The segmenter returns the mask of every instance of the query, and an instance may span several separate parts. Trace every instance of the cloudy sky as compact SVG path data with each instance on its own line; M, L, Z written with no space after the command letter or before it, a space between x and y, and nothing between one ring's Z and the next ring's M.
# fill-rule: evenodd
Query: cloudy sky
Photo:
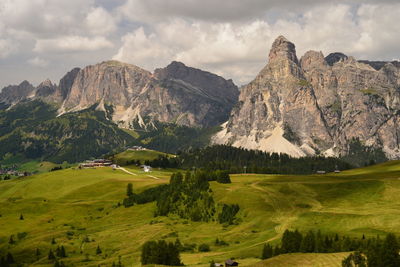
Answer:
M227 78L231 78L240 85L250 81L265 64L271 43L279 35L283 35L296 44L299 58L306 50L320 50L326 55L332 52L340 51L360 59L391 60L400 58L400 29L399 24L400 0L203 0L0 0L0 87L10 84L16 84L26 79L36 85L47 78L57 83L64 74L75 66L81 67L110 59L115 59L134 64L152 71L157 67L163 67L173 60L181 61L188 65L217 73Z

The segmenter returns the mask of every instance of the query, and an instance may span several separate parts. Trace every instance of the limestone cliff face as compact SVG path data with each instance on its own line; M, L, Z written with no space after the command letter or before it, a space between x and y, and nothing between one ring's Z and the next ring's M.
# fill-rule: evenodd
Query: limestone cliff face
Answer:
M112 120L122 127L137 128L135 127L147 128L153 126L155 121L175 123L182 125L201 127L216 126L227 120L230 112L237 99L239 93L238 89L232 82L214 74L185 66L183 63L173 62L165 68L156 70L154 74L136 66L116 61L108 61L93 65L81 69L77 68L72 70L62 78L58 86L47 80L43 82L36 88L26 82L19 85L5 88L0 95L0 103L7 106L17 103L25 99L39 99L52 103L56 103L60 106L59 114L78 111L94 106L98 109L111 111Z
M237 102L238 89L233 83L213 74L196 69L188 67L181 63L175 62L163 69L159 69L153 74L136 66L115 61L108 61L93 66L89 66L79 71L63 103L61 112L77 111L98 104L98 109L105 109L105 105L113 106L113 120L121 126L133 128L135 124L145 128L152 125L153 121L170 122L190 126L212 126L217 125L227 119L232 106Z
M321 52L309 51L299 61L296 55L295 46L281 35L275 41L270 52L268 63L252 82L241 90L238 104L233 110L230 118L221 131L213 139L215 143L225 143L240 147L259 149L270 152L286 153L296 157L321 153L328 155L345 155L351 142L357 137L364 145L382 148L389 158L400 158L400 103L400 69L390 62L378 70L369 64L358 62L353 58L337 53L324 58Z
M24 81L18 85L11 85L4 88L2 90L0 93L0 104L7 106L13 105L19 102L30 98L34 96L35 88L34 86L27 81Z

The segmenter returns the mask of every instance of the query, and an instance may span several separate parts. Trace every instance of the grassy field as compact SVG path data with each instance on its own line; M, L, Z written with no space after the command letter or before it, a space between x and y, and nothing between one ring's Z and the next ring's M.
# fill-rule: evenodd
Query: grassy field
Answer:
M297 253L281 255L272 258L258 263L253 265L255 267L284 267L288 266L293 267L332 267L341 266L341 261L342 263L343 258L347 257L349 253Z
M263 244L268 241L275 244L285 229L297 229L303 231L320 229L323 233L338 233L353 236L384 234L388 232L400 233L400 162L396 161L361 169L357 169L335 174L303 176L263 175L232 175L232 184L210 183L217 203L236 203L240 205L239 217L241 221L238 225L224 226L214 222L205 223L188 221L175 217L154 217L155 202L127 208L117 206L124 198L127 183L133 183L134 191L139 192L149 187L168 182L170 171L154 171L149 175L136 168L126 168L136 175L109 168L87 169L68 169L0 182L0 251L10 251L18 258L30 262L34 261L33 266L51 266L47 258L48 250L64 244L68 255L64 262L69 266L109 266L120 257L125 266L140 266L140 247L146 240L163 239L174 241L178 236L182 243L210 244L211 252L182 253L182 261L189 266L209 266L209 261L221 262L233 256L243 266L294 266L315 266L328 260L331 266L339 266L345 254L300 254L282 255L261 263L259 258ZM215 238L226 241L230 246L215 246ZM7 242L12 234L17 243L11 245ZM95 252L98 244L104 253L97 256ZM36 247L41 250L41 255L35 256ZM53 237L57 244L50 244ZM22 213L25 220L19 219Z
M156 159L160 156L174 156L172 155L161 152L147 149L148 150L141 150L137 151L133 150L127 150L118 154L117 154L113 157L117 164L122 165L129 165L127 161L138 160L143 164L145 160L152 160Z

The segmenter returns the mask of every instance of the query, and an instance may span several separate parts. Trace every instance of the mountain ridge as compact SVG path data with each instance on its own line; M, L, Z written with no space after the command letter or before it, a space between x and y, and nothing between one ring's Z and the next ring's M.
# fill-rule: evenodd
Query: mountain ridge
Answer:
M157 69L152 73L137 66L114 60L110 60L81 68L75 68L62 77L58 86L47 79L36 87L26 82L16 86L5 87L0 94L0 102L5 106L11 106L25 100L40 99L47 102L59 105L58 115L86 109L97 103L99 110L104 110L104 104L113 106L112 120L123 128L131 128L139 122L144 128L154 125L155 120L165 123L173 123L193 127L210 127L218 125L227 119L231 109L236 102L239 92L237 86L232 82L212 73L190 67L176 61L163 68Z
M377 70L369 64L357 61L352 57L336 53L325 58L321 52L309 51L298 61L294 44L280 35L274 42L270 51L268 62L255 79L242 89L237 106L232 110L230 119L223 126L223 130L213 137L213 142L251 149L258 149L268 152L286 153L295 157L320 154L330 156L343 156L349 153L348 148L352 142L360 142L363 146L383 150L388 158L400 158L400 69L391 63L386 63L381 69Z

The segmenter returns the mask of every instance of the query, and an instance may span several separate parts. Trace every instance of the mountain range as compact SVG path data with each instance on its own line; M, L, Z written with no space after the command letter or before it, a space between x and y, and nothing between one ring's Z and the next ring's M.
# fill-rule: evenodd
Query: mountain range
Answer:
M393 62L381 62L359 61L340 53L331 54L325 58L321 52L309 51L298 60L294 44L281 35L274 42L270 51L267 65L260 72L255 79L241 90L238 103L233 109L229 120L223 125L224 129L213 138L213 142L248 148L280 153L286 153L296 157L311 155L342 156L348 155L353 144L374 150L380 150L390 159L400 158L400 65Z
M287 154L296 157L319 155L343 157L350 154L356 148L392 159L400 157L400 62L391 62L358 60L340 53L333 53L325 57L321 52L309 51L298 60L294 44L281 35L273 43L266 65L252 82L240 89L232 82L212 73L190 67L175 61L164 68L156 69L153 73L133 65L112 60L81 68L74 68L63 77L57 85L48 79L35 87L26 81L3 88L0 94L0 119L8 124L3 126L0 144L7 142L9 152L32 155L32 146L36 146L33 153L36 157L42 153L58 160L81 160L83 156L64 157L62 151L77 149L82 140L89 140L84 131L91 132L95 149L87 149L86 157L93 153L93 157L113 148L125 147L132 142L169 150L184 149L193 145L193 141L201 139L196 145L205 145L210 142L205 139L204 132L209 137L217 126L222 125L222 129L212 136L211 143L228 144L233 146ZM48 117L41 117L35 126L28 114L35 114L42 105ZM59 130L56 143L51 134L55 129ZM45 141L47 137L55 147L42 142L39 146L38 140ZM8 152L2 149L0 158ZM166 146L178 141L180 145ZM12 140L19 141L11 148ZM97 135L96 129L104 129ZM18 123L14 121L17 113ZM28 128L23 125L27 122Z

